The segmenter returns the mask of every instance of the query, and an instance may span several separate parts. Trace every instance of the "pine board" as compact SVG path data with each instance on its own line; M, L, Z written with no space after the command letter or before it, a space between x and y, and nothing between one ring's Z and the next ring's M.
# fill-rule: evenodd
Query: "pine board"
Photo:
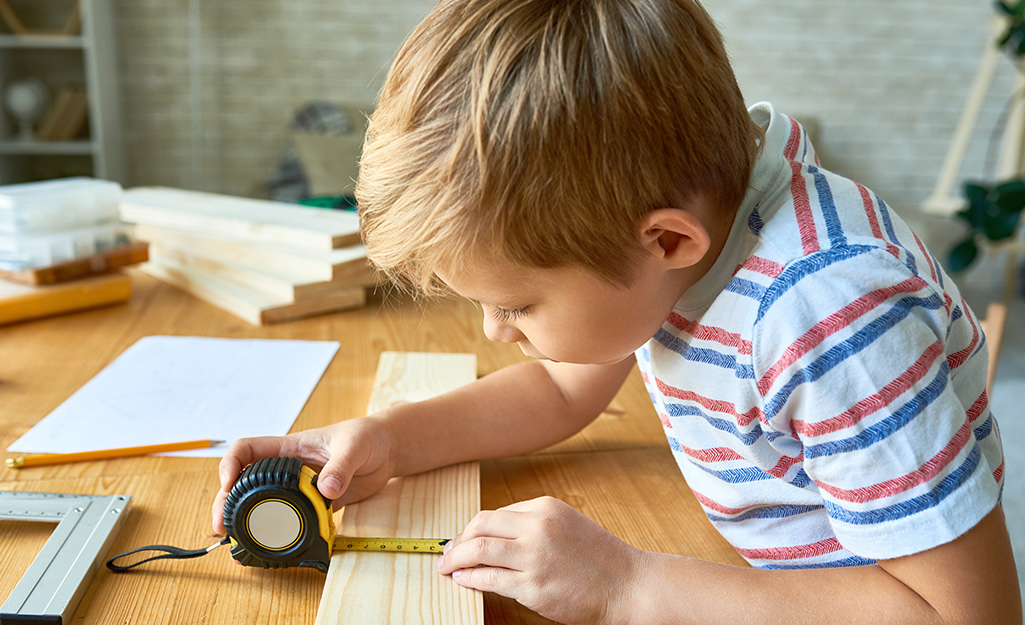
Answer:
M279 269L311 281L331 281L361 284L371 279L374 273L367 262L365 248L361 245L329 250L319 250L290 248L268 244L258 245L221 236L203 234L138 223L135 228L135 238L165 247L183 250L195 256L241 264L260 269Z
M28 286L0 280L0 325L127 301L131 295L131 281L128 276L120 273L79 280L56 285L38 286Z
M298 301L319 296L327 292L355 286L363 287L375 285L376 275L368 270L360 280L349 280L327 281L311 280L298 272L294 272L282 267L259 268L227 260L206 257L183 248L166 247L162 244L153 244L150 256L157 262L168 261L223 279L286 301Z
M436 572L436 557L428 555L340 552L332 558L316 622L320 625L359 623L363 625L477 625L483 623L483 594L463 588ZM393 480L375 496L344 508L338 534L354 536L446 538L456 535L480 509L479 464L472 462ZM381 357L367 413L372 413L396 402L426 399L473 381L476 376L476 356L468 354L434 354L385 352Z
M355 245L360 242L358 217L353 212L312 208L286 203L159 187L140 187L127 190L122 195L121 216L124 221L209 233L214 233L248 242L311 249L328 250Z
M91 276L106 274L129 265L145 262L148 258L148 245L144 243L132 243L85 257L45 267L38 267L15 271L0 270L0 278L26 285L36 286L63 283Z
M290 301L272 296L197 270L181 266L168 259L144 263L139 268L146 273L183 290L254 325L264 325L294 320L320 314L350 309L364 306L366 302L366 289L360 286L346 287L316 295L300 301Z

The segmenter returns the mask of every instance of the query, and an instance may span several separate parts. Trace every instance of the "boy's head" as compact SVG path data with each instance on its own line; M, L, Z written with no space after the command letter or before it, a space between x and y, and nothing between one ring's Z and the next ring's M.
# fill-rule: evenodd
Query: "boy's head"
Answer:
M718 31L705 11L692 0L442 0L409 37L399 52L370 121L356 192L368 256L394 280L418 291L432 292L438 283L435 271L459 269L476 262L502 260L532 268L580 267L613 284L629 284L633 267L643 251L636 230L643 216L660 207L686 208L691 199L702 196L724 222L731 219L744 194L761 131L749 118Z

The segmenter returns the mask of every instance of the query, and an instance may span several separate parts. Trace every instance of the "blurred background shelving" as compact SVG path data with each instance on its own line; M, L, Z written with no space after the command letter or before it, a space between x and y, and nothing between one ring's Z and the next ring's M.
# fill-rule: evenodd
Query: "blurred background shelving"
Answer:
M5 184L79 175L122 181L124 177L119 95L113 14L110 0L0 0L0 91L3 107L3 118L0 122L0 184ZM20 121L13 101L20 100L22 107L31 113ZM39 107L30 106L34 98L39 100Z

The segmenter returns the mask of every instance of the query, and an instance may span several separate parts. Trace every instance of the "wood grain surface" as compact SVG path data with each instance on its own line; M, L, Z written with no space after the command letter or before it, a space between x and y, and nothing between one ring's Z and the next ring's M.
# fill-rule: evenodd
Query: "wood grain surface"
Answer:
M180 335L341 341L341 347L295 423L294 432L365 414L382 351L475 353L478 377L525 359L517 347L491 343L481 333L481 312L468 303L448 299L421 305L379 289L364 308L279 325L256 327L135 270L130 270L134 293L127 304L0 327L0 445L5 449L139 338L150 335ZM545 494L563 498L632 545L740 565L744 563L707 521L679 473L638 373L633 372L606 412L585 430L564 442L531 455L481 463L481 506L489 509ZM262 570L236 565L227 553L219 550L200 559L149 564L128 575L99 571L72 621L77 625L121 623L241 624L314 623L326 577L313 569ZM216 459L145 457L0 471L0 489L93 494L129 494L136 500L112 551L119 552L158 542L196 549L214 543L209 508L218 486ZM6 597L48 535L50 525L0 520L0 597ZM485 594L484 623L541 623L548 622L508 599Z
M425 554L343 552L332 557L316 622L320 625L363 623L370 625L475 625L483 622L483 599L481 593L463 588L436 572L436 556ZM366 537L452 538L480 511L479 464L472 462L392 480L378 493L364 501L346 506L339 524L339 535ZM381 358L367 413L373 413L398 403L428 399L476 380L476 358L471 354L438 354L385 352Z

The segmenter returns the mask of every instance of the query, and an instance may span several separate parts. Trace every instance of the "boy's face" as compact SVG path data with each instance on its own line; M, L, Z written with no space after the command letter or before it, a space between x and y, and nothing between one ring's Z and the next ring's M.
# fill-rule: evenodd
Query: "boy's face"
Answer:
M670 283L668 276L645 258L640 264L630 285L625 287L613 285L580 268L536 269L502 261L484 266L465 267L457 272L438 272L438 277L458 294L480 305L484 313L484 333L492 341L516 343L528 357L583 364L610 364L627 358L659 329L682 292L679 285Z

